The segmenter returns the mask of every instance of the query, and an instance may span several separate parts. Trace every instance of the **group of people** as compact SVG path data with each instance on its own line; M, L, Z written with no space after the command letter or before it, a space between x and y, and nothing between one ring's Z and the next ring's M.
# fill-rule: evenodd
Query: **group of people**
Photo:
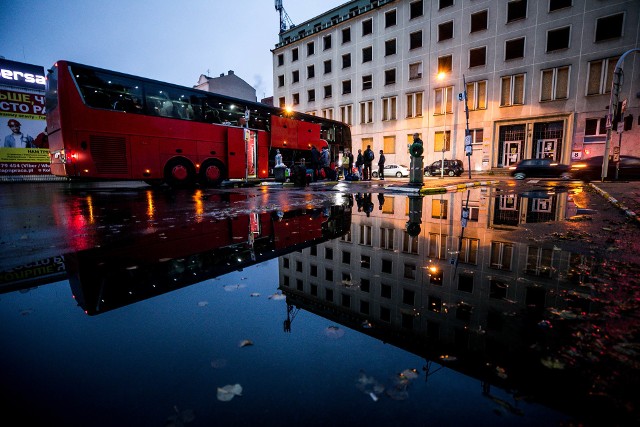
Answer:
M337 170L332 165L328 147L324 146L320 151L314 146L311 147L309 167L307 168L305 159L299 159L299 163L292 167L291 173L293 178L298 175L304 175L305 178L300 177L299 183L303 185L325 179L332 180L337 180L339 175ZM354 160L354 156L348 148L344 150L340 164L340 170L345 180L356 180L371 181L372 175L372 165L375 159L375 155L369 144L363 153L360 148ZM380 180L384 180L384 168L386 160L383 150L379 150L378 164L378 176ZM287 167L282 161L282 156L278 149L276 152L276 167Z
M372 173L372 166L375 156L373 151L370 145L368 145L364 152L364 154L360 148L354 163L354 158L352 153L347 149L345 149L342 159L342 166L343 176L347 179L357 173L357 179L365 181L371 181ZM381 180L384 180L384 168L386 159L383 150L380 149L378 161L378 175Z

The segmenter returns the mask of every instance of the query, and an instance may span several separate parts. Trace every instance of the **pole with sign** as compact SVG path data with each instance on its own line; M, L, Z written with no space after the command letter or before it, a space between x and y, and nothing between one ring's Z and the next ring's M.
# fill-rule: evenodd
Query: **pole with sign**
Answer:
M472 138L471 133L469 127L469 114L467 94L466 87L466 79L463 73L463 92L459 94L458 98L462 101L463 99L464 103L466 120L465 137L464 142L465 150L465 154L468 159L468 169L469 179L471 179L471 166L472 144Z

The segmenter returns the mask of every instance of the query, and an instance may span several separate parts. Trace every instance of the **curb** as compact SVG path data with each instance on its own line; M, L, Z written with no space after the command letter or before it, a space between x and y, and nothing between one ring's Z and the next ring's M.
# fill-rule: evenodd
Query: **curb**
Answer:
M624 212L626 216L640 223L640 219L637 214L615 198L608 193L592 183L589 183L589 186L606 199L613 205L620 209Z

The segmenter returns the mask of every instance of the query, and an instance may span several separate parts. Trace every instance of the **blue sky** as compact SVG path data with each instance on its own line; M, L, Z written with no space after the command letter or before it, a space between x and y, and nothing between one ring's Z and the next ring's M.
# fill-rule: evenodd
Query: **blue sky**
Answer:
M0 0L0 55L11 60L50 67L55 61L64 59L187 86L195 85L200 75L205 74L215 77L230 70L256 88L258 99L273 95L272 72L272 50L278 41L279 15L274 6L274 0L146 0L66 0L62 1L14 0ZM283 0L284 7L294 24L299 24L332 8L347 2L347 0Z

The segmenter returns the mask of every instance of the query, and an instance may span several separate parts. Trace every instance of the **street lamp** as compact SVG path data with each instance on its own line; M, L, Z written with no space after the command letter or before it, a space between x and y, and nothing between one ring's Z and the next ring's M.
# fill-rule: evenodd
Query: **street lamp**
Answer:
M441 180L444 176L444 168L445 152L447 144L447 131L446 124L447 106L447 102L448 98L449 88L445 86L443 89L443 94L444 116L444 125L443 144L442 149L441 172ZM446 76L445 72L442 71L438 73L437 78L442 81Z

